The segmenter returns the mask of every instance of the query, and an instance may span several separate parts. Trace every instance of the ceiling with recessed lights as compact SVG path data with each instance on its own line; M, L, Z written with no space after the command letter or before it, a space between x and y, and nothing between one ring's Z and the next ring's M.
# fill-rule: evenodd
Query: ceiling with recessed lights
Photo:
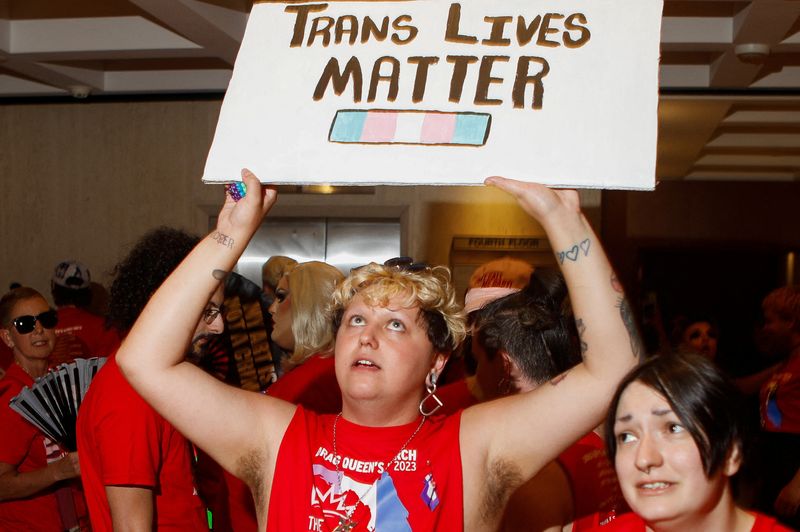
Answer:
M660 129L658 175L661 180L800 180L800 0L665 0L662 37ZM226 89L252 2L243 0L0 0L0 103L25 98L54 97L96 97L106 95L221 93Z

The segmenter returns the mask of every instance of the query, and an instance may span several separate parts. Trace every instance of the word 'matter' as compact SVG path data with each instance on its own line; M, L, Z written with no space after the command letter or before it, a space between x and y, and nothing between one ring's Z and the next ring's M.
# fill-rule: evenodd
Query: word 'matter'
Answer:
M490 96L491 87L505 84L506 80L496 75L495 64L515 62L515 73L510 92L513 108L526 108L526 90L531 87L531 109L542 109L544 94L544 79L551 70L549 60L538 55L502 53L503 48L510 50L564 47L570 49L581 48L591 40L587 17L583 13L563 14L550 12L533 16L517 15L483 16L485 33L479 36L461 30L461 4L453 3L449 8L443 35L444 42L467 46L496 47L499 53L482 55L465 53L441 55L410 55L402 61L392 55L383 55L372 62L371 69L365 72L360 58L355 54L343 64L335 57L331 57L323 69L313 92L313 100L322 100L330 88L340 98L350 86L354 103L362 102L366 91L366 102L374 102L378 97L379 86L385 84L385 100L392 103L398 98L403 69L412 69L411 100L415 103L424 102L429 74L433 68L446 68L450 82L446 99L453 103L461 103L469 70L477 68L476 83L471 99L475 105L502 105L503 99ZM413 42L421 32L410 15L385 16L378 21L368 16L343 15L334 17L321 14L327 10L328 4L287 5L284 11L295 16L290 43L291 48L319 46L368 44L388 41L399 47Z

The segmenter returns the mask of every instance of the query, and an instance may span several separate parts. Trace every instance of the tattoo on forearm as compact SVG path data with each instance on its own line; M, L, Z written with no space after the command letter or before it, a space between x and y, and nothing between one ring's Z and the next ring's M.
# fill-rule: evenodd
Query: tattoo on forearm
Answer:
M565 260L576 262L581 255L581 253L584 257L588 256L591 245L590 239L586 239L574 245L569 249L564 251L559 251L557 255L560 264L564 264Z
M229 273L225 271L218 269L214 269L212 272L212 276L217 280L221 281L225 279Z
M575 321L579 339L581 355L584 355L588 349L588 345L584 339L584 334L586 329L586 325L584 323L582 319L576 319Z
M221 245L223 245L231 249L233 248L234 242L233 238L218 231L211 234L211 238Z
M629 335L632 352L635 358L640 359L643 353L643 347L639 335L632 310L626 298L619 298L617 302L617 306L619 309L621 318L627 330Z
M557 376L550 381L551 386L555 386L561 383L567 376L569 372L569 370L568 370L563 373Z

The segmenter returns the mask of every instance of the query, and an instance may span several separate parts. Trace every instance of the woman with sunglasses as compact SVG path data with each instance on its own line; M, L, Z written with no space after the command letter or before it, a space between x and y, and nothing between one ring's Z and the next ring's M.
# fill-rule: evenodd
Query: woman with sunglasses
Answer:
M24 386L32 386L35 378L43 376L47 372L48 360L55 343L56 311L50 308L46 300L34 289L22 287L10 291L0 299L0 334L4 343L14 352L14 362L0 381L0 489L0 530L20 530L49 532L63 529L54 488L58 482L80 476L77 453L71 453L48 463L48 459L60 454L58 447L8 406L11 399L19 393Z
M592 529L600 532L627 531L631 532L706 531L749 532L787 532L791 530L775 522L774 518L748 511L736 505L729 481L739 469L743 459L741 410L737 408L737 392L707 357L695 354L677 354L654 357L636 368L622 381L612 401L606 421L606 442L609 458L614 462L623 495L633 512L599 523Z
M447 417L432 415L436 410L435 383L451 352L465 336L465 323L446 267L414 271L372 264L354 271L334 293L335 369L343 400L343 410L337 415L319 415L277 399L228 387L180 360L194 320L201 311L206 298L231 269L277 197L274 189L263 187L251 172L242 171L248 193L237 204L229 195L220 213L216 230L199 244L154 295L117 354L119 365L135 389L171 422L224 467L249 484L255 500L261 530L357 531L374 530L496 530L510 493L600 421L618 381L637 363L640 348L622 290L592 229L580 211L577 191L556 191L536 184L491 177L486 183L508 192L544 227L565 275L575 312L583 321L584 362L535 391L481 404Z

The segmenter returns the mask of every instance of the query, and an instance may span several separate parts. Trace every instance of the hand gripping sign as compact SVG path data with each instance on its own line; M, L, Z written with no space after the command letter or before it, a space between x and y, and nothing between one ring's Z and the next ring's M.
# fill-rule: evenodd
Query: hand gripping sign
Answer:
M658 68L662 0L477 0L335 1L321 2L257 2L253 7L202 179L208 183L234 180L245 165L267 182L295 184L479 184L489 174L572 187L647 189L654 188L657 132Z

